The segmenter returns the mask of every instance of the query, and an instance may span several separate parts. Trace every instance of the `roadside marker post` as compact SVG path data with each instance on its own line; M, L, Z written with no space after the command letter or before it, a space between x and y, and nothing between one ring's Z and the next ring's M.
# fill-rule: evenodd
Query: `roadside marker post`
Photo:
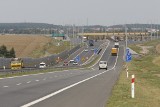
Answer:
M3 66L4 71L5 70L5 66Z
M135 98L135 94L134 96L135 92L134 87L135 89L134 85L135 79L135 75L132 75L131 84L131 97L134 98Z
M128 66L126 64L126 69L127 77L128 79Z

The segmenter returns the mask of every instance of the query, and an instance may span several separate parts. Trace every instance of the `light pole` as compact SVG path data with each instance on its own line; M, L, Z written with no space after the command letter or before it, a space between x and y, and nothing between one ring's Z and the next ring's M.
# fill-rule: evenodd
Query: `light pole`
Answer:
M125 46L126 48L124 49L127 49L127 42L128 38L127 33L127 28L125 24L125 34L126 38L125 42L126 40Z

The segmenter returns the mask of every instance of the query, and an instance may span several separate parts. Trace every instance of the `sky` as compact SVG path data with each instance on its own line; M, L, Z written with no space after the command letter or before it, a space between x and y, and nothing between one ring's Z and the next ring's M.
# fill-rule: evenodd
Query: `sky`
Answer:
M63 25L69 24L82 25L106 25L125 24L144 23L148 24L153 23L153 24L160 23L160 0L0 0L0 23L13 23L26 22L45 23Z

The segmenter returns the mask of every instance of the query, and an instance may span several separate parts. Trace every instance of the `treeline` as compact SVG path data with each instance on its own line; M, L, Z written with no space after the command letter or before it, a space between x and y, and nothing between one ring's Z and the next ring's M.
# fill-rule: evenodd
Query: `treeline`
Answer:
M0 46L0 57L9 58L15 58L16 57L14 48L13 47L9 50L6 49L8 48L4 45Z

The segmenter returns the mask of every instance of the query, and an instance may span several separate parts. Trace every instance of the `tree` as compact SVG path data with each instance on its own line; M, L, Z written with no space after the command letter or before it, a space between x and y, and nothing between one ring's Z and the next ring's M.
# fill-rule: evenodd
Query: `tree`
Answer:
M1 57L5 57L7 53L7 49L5 45L2 45L0 48L0 53Z
M15 52L13 46L10 51L8 51L6 46L5 45L1 45L3 46L0 46L0 57L13 58L15 58L16 57Z
M11 58L15 58L16 57L14 48L12 47L10 51L9 50L10 56Z

